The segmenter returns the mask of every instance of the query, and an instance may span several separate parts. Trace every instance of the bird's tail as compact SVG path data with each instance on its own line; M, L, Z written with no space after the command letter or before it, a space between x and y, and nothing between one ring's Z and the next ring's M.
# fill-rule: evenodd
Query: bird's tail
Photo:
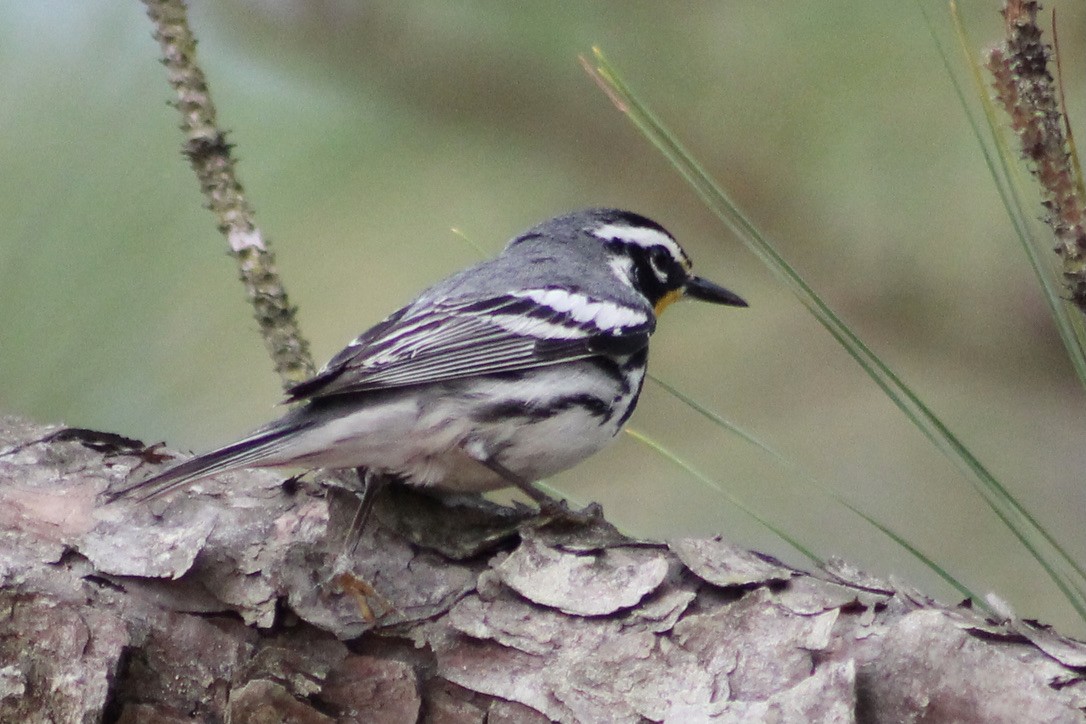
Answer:
M142 502L153 499L210 476L243 467L256 467L267 463L284 438L299 431L300 427L296 425L278 425L274 425L257 431L244 439L223 447L192 458L150 477L109 493L107 498L110 502L124 498Z

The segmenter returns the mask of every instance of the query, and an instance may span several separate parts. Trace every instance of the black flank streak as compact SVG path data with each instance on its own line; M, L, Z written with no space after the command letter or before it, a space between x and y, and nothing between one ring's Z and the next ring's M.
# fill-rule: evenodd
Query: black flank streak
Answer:
M637 404L643 386L644 376L642 376L639 381L637 389L634 393L632 400L618 422L619 427L624 426L632 414ZM623 365L623 369L628 370L647 363L647 347L634 355Z
M610 417L611 409L610 403L590 394L580 394L567 396L556 399L545 405L530 405L520 401L511 401L494 404L473 415L479 422L496 422L518 418L530 422L537 422L576 408L582 408L595 417L605 420Z

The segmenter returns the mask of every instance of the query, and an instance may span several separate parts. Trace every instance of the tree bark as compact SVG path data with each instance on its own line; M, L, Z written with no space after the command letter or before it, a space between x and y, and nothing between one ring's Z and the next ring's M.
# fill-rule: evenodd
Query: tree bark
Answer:
M337 556L352 507L350 494L262 471L225 475L149 507L99 503L103 491L161 463L166 455L120 436L0 419L0 721L458 722L1001 721L1081 722L1086 701L1086 646L1024 621L988 622L967 607L948 608L839 565L810 575L715 539L655 543L630 540L604 523L577 529L540 524L525 512L477 502L439 501L396 489L378 502L373 520L353 557Z

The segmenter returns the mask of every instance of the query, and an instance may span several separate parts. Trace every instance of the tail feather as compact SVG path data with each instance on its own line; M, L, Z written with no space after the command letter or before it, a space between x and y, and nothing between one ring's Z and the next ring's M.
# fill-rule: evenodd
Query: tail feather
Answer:
M156 498L213 475L244 467L255 466L268 458L268 453L276 449L283 438L298 431L298 426L283 426L278 428L262 430L242 440L187 460L164 471L116 491L109 492L108 498L109 502L124 498L142 502Z

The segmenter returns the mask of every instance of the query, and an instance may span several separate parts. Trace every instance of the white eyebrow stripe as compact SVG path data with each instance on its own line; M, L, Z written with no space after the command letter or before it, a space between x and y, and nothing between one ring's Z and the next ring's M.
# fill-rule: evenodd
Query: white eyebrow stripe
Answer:
M633 244L645 248L650 248L656 246L662 246L668 249L676 260L683 260L687 257L683 251L670 235L656 229L615 224L605 224L589 232L598 238L610 241L617 240Z
M513 296L527 298L579 323L590 323L602 330L613 330L642 325L648 322L648 316L644 311L607 301L595 301L585 295L560 289L531 289L515 292Z

